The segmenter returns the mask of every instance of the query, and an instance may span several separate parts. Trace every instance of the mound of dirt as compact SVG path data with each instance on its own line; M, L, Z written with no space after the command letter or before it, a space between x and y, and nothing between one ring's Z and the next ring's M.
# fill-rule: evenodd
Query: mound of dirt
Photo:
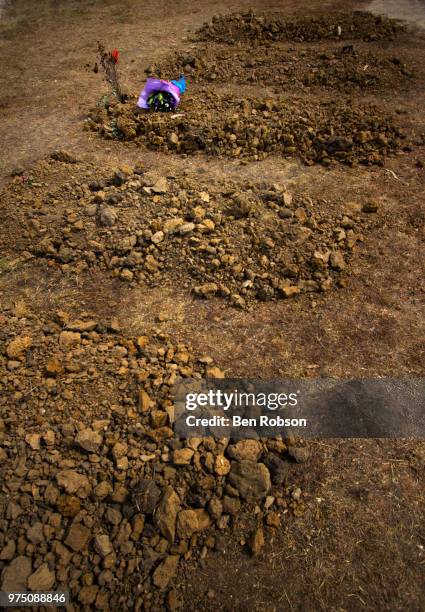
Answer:
M214 17L211 22L204 24L196 33L196 40L211 40L232 45L239 42L248 42L252 45L263 44L273 41L313 42L324 40L364 40L368 41L385 40L392 40L406 28L400 21L362 11L346 12L336 12L316 17L307 16L290 17L282 12L266 13L255 13L251 11L246 13L236 13Z
M390 116L384 114L374 105L356 105L347 101L317 101L310 98L276 96L266 99L214 93L208 89L201 89L186 96L179 113L155 113L140 110L132 103L119 104L112 100L92 110L85 127L94 130L109 138L121 138L163 152L173 152L189 154L203 153L215 156L227 156L254 160L263 159L271 154L289 157L297 156L306 164L321 163L325 165L338 162L350 165L361 164L383 164L386 155L398 151L403 135Z
M238 442L208 438L181 441L173 435L172 387L179 378L223 375L207 356L196 358L190 348L176 343L163 333L133 337L125 336L114 321L101 321L81 312L75 319L63 310L43 317L32 313L30 305L21 302L10 308L2 306L0 349L0 470L3 491L0 500L0 585L3 590L67 590L81 608L87 606L102 610L135 609L176 609L178 603L172 586L179 564L190 558L199 561L226 547L226 536L241 517L260 537L253 538L252 553L258 553L267 538L275 532L284 513L287 518L304 512L304 498L301 490L289 482L296 467L289 457L299 457L299 450L280 440ZM248 478L252 498L243 500ZM259 472L255 481L248 475Z
M337 203L312 200L309 196L288 193L284 186L226 181L217 181L214 186L203 184L199 177L181 176L168 177L136 167L116 171L112 176L102 176L100 170L91 169L83 174L92 178L78 178L59 186L56 192L39 189L35 199L34 188L25 184L17 177L2 198L2 208L20 211L12 216L5 213L2 251L26 253L78 274L91 269L102 269L125 282L182 286L205 298L219 296L227 298L233 305L244 308L258 300L282 299L307 292L326 291L345 282L341 279L349 272L352 254L370 224L370 216L355 205L345 214ZM33 180L41 184L35 173ZM59 165L52 160L47 165Z
M187 52L178 52L149 69L148 73L168 80L171 75L183 73L193 82L200 83L251 84L260 86L269 85L276 86L276 92L288 90L295 93L308 87L316 86L350 92L354 89L357 91L405 87L413 75L399 58L392 56L386 57L375 50L365 52L351 45L340 46L325 51L319 48L311 49L290 49L279 43L266 46L239 46L235 48L220 44L209 43Z

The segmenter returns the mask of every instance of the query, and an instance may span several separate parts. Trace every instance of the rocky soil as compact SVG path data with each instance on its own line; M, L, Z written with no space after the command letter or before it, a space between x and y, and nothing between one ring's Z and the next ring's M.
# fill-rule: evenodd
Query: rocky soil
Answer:
M302 490L291 482L291 463L307 461L308 449L294 446L295 440L239 441L204 439L177 440L173 434L172 387L180 377L224 376L208 356L195 356L190 347L175 342L164 332L135 337L124 336L116 322L95 320L85 311L75 319L63 310L44 317L32 314L30 306L20 302L12 309L3 308L0 314L2 332L0 340L0 454L3 489L0 530L0 566L2 590L69 590L75 603L68 608L75 611L89 605L96 609L176 609L179 603L171 586L180 562L190 559L202 561L215 551L222 551L236 515L250 517L251 532L245 535L247 550L258 555L268 536L278 528L282 519L303 513L304 504Z
M103 98L89 115L85 128L97 131L106 138L121 139L163 152L186 154L204 153L208 155L259 160L271 155L300 158L305 164L321 163L328 166L338 162L349 164L383 164L386 156L400 149L409 150L411 146L395 118L385 110L367 101L354 101L354 94L363 94L368 90L407 87L415 73L400 57L374 46L372 41L393 38L403 30L396 21L377 18L366 13L350 13L321 18L289 19L248 13L218 19L200 29L194 40L209 40L205 44L193 43L187 51L175 52L161 62L146 69L147 74L170 79L183 72L189 80L190 86L177 113L162 115L139 110L135 105L135 96L130 96L124 105L111 98ZM328 47L298 49L279 42L288 41L327 41ZM338 89L347 95L337 100L322 95L320 100L312 94L315 89L321 92ZM357 43L360 38L370 42L353 45L329 41L352 41Z
M272 85L277 94L295 90L316 91L320 89L330 89L348 93L360 94L365 90L405 88L414 84L414 72L399 56L395 55L393 47L388 51L356 41L353 45L341 43L330 48L323 48L320 44L301 49L281 43L269 43L255 46L241 45L235 48L223 43L210 43L189 45L187 51L176 52L156 65L148 67L147 74L153 74L166 79L175 74L184 73L191 83L218 83L222 85L239 84L256 86L260 92L262 88Z
M214 18L199 29L195 38L202 40L212 40L232 44L240 42L247 42L251 44L264 44L271 41L313 42L320 40L336 41L341 40L355 40L378 41L394 40L396 36L406 29L402 22L382 16L378 16L362 11L344 12L340 11L314 16L309 16L290 17L282 12L264 13L257 13L251 10L245 13L234 13L230 15L221 15Z
M187 95L182 111L171 115L140 111L134 104L134 100L123 104L111 100L93 110L86 124L87 129L98 131L105 137L133 141L154 150L187 154L203 153L214 156L226 156L257 161L265 158L272 154L288 157L299 157L305 164L321 163L327 166L339 162L353 166L359 163L383 165L386 156L402 148L409 150L412 146L404 141L405 135L393 118L373 105L360 105L356 103L333 101L318 103L296 97L291 99L280 96L263 99L216 93L201 89L196 93Z
M3 194L2 203L5 230L0 240L4 253L10 252L10 256L43 259L64 272L79 275L94 269L108 270L112 278L118 277L125 283L184 287L203 298L222 297L236 307L247 308L256 302L289 298L304 293L324 292L345 285L353 256L366 239L370 228L374 226L379 200L345 202L343 206L327 199L315 200L305 193L291 193L285 185L221 180L212 185L190 175L162 175L158 172L124 166L110 175L98 168L79 163L63 151L39 163L30 176L18 174ZM69 167L74 170L74 178L57 184L54 193L43 186Z

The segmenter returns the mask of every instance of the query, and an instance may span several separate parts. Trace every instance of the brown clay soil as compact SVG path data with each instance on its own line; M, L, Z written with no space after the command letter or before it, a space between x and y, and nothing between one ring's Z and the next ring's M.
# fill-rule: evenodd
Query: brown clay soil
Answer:
M195 31L218 13L277 10L293 15L299 8L300 2L244 1L149 3L123 1L59 2L15 0L0 12L0 101L2 144L0 163L1 198L0 311L2 350L21 328L33 328L34 339L59 335L56 311L67 311L71 317L95 319L106 344L119 329L121 345L145 334L164 342L171 337L177 352L190 345L190 355L206 355L231 378L425 376L425 254L425 119L423 114L425 49L424 31L412 28L392 40L354 41L355 53L338 60L347 41L277 42L278 47L257 48L250 61L243 45L224 45L222 40L196 40ZM250 509L234 514L219 546L192 545L182 556L165 600L147 580L136 598L137 564L122 567L100 588L109 594L100 601L104 609L257 610L423 610L425 606L425 443L420 440L322 440L311 443L308 463L290 464L286 494L290 500L295 487L302 490L303 510L284 513L278 526L267 523L269 514ZM266 98L277 94L269 82L282 51L289 69L279 73L278 87L314 106L335 97L339 104L375 105L407 135L398 146L379 145L378 157L368 165L324 163L322 154L306 166L298 155L283 155L281 150L241 160L222 149L216 154L179 151L83 129L90 111L106 90L100 74L93 73L97 40L121 50L120 67L126 89L134 96L142 85L147 67L180 67L187 54L203 60L192 64L193 92L253 98L260 81ZM187 261L194 252L176 240L160 271L129 261L125 248L114 252L115 242L137 234L141 254L162 252L145 244L171 215L197 221L186 195L211 190L212 215L206 201L196 201L215 225L215 238L235 247L219 254L246 258L240 233L257 221L267 239L280 241L266 221L282 228L286 215L279 216L283 194L291 194L286 206L294 231L309 218L313 244L298 249L299 267L290 283L300 289L288 300L271 277L264 286L241 291L243 280L238 269L218 275L210 258L194 271ZM24 384L11 392L21 364L3 362L1 415L13 440L1 456L11 477L13 461L25 450L24 435L35 423L44 430L59 427L63 416L54 412L56 394ZM141 219L129 208L133 187L120 187L125 202L116 228L100 231L93 220L94 181L107 181L123 166L135 181L134 167L169 177L171 193L150 201ZM131 408L131 392L111 375L111 386L94 385L78 392L63 413L78 422L77 430L103 417L109 399ZM335 239L344 255L344 268L314 276L310 267L311 247L335 249ZM71 582L75 609L96 609L89 590L98 573L80 576L75 568L80 559L74 555ZM247 192L255 211L229 227L220 218L239 195ZM367 7L365 2L309 2L304 17ZM266 543L255 558L246 551L247 537L264 518ZM270 271L261 257L274 247L251 238L254 273ZM352 216L351 230L362 237L351 248L338 234L343 216ZM17 539L19 555L37 556L17 524L7 537ZM201 300L193 288L208 282L227 285ZM76 164L50 159L51 152L65 149L78 160ZM315 223L323 217L330 237L322 243L315 236ZM93 359L92 367L108 382L108 366ZM371 65L371 80L359 73L355 59ZM42 367L43 357L41 340L30 368ZM10 491L3 482L1 508L11 501ZM155 215L151 203L168 207L165 215ZM220 52L225 67L211 63L216 52ZM0 557L0 571L6 567L12 557ZM126 424L116 428L122 436L130 435ZM103 321L117 321L115 328L103 329ZM205 363L195 361L194 370L205 372ZM87 589L87 599L77 599L83 584ZM313 291L305 290L305 280L316 282ZM98 339L83 334L87 347ZM28 493L15 490L17 503ZM254 83L245 77L246 61ZM118 190L107 185L106 198ZM45 401L48 410L35 415ZM37 246L48 236L44 251ZM368 202L374 212L363 211Z

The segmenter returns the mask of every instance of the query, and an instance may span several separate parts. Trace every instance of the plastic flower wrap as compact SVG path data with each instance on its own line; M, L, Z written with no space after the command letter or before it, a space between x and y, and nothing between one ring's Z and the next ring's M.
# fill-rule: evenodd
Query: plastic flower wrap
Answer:
M170 81L154 78L148 78L144 88L139 97L137 104L139 108L165 112L175 110L179 104L181 96L186 89L186 82L183 75L177 80Z

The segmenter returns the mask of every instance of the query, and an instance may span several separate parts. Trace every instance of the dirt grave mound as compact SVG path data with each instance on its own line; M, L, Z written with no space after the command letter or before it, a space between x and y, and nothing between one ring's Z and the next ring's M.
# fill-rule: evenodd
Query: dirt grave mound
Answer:
M29 254L47 261L63 270L81 274L91 269L105 270L124 282L154 285L182 286L202 297L222 296L235 306L245 308L256 302L291 297L301 293L324 291L343 284L354 252L372 223L371 217L355 205L346 215L336 203L324 200L314 201L306 194L289 193L283 185L225 180L216 181L214 186L202 183L198 176L185 175L168 177L136 167L116 171L111 177L94 167L85 172L80 164L80 177L61 183L54 193L42 187L34 198L34 188L16 178L2 196L3 208L20 211L12 215L5 214L2 250ZM51 160L44 163L47 170L63 163ZM40 186L41 181L34 172L33 180ZM18 227L20 238L16 241Z
M362 11L346 12L335 12L315 17L307 16L290 17L286 14L281 12L265 13L256 13L250 11L246 13L236 13L214 17L211 22L205 23L196 33L196 40L209 40L225 43L232 45L239 42L248 42L252 45L263 44L274 41L314 42L324 40L364 40L368 41L393 40L401 32L405 30L405 26L400 21Z
M179 564L190 557L194 562L223 549L236 521L241 519L262 533L261 547L252 545L256 554L280 524L283 512L287 518L304 513L304 496L293 482L297 467L290 458L309 455L307 450L289 446L282 440L232 442L210 438L181 440L174 436L172 426L172 388L178 378L223 376L207 356L196 357L189 346L177 343L161 332L131 337L122 332L116 322L96 319L89 313L32 313L30 303L20 302L14 306L3 306L0 312L2 333L0 341L0 469L5 503L0 504L0 584L3 589L29 588L35 590L69 590L75 602L98 609L163 609L175 596L172 586ZM251 497L245 501L244 490L250 485Z
M179 112L173 114L142 111L132 102L120 104L113 99L93 109L86 122L86 129L96 130L105 137L134 141L139 145L163 152L174 152L188 154L202 153L213 156L226 156L254 160L263 159L270 155L299 158L306 164L320 163L327 165L338 162L350 165L361 164L383 164L386 156L397 151L403 144L404 135L391 117L372 104L359 105L349 101L321 101L294 96L277 95L272 98L256 98L249 96L216 93L208 89L200 89L187 95Z
M276 93L288 90L292 93L299 93L307 88L315 87L350 92L355 91L360 93L365 90L391 89L405 87L413 77L412 71L396 56L385 54L378 50L364 51L353 45L341 45L324 50L323 48L305 49L289 48L283 44L277 43L265 46L239 46L235 48L220 44L209 43L186 52L178 52L147 70L148 74L167 79L172 75L184 73L191 82L201 83L250 84L260 87L273 85L276 89Z

